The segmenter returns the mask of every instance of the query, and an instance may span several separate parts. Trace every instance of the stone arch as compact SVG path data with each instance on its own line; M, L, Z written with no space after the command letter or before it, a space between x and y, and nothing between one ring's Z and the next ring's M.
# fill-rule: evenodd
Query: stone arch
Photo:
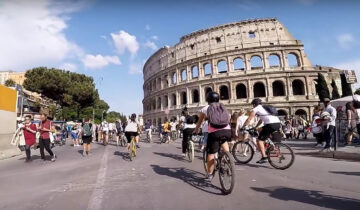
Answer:
M292 85L293 95L305 95L305 89L303 81L299 79L294 80L292 81Z
M220 95L220 100L229 100L230 96L229 98L229 93L228 86L224 85L222 85L222 87L221 85L219 89Z
M233 62L233 66L234 70L245 70L245 67L243 59L239 57L238 57L234 59Z
M211 87L207 87L204 89L205 97L206 97L209 92L213 91Z
M169 87L168 77L166 74L163 78L163 86L164 88Z
M186 103L187 105L187 92L185 91L184 90L181 94L181 104L185 105Z
M196 89L192 91L192 102L195 103L199 103L200 101L199 91Z
M270 68L277 68L281 67L280 56L277 54L270 54L268 58L268 61Z
M172 101L171 99L172 105L172 106L176 106L177 104L176 94L174 92L172 95Z
M247 98L247 90L245 85L241 83L240 83L236 85L236 98L238 99Z
M169 103L168 105L168 97L166 94L164 97L163 105L164 107L168 107Z
M152 110L156 110L156 102L154 98L152 101Z
M250 59L251 69L259 69L263 68L263 62L261 56L257 55L253 55Z
M217 64L218 73L226 73L228 70L227 62L224 60L219 60Z
M296 116L299 116L306 120L307 118L307 112L303 109L297 109L295 113Z
M289 53L288 52L287 58L288 62L288 66L291 67L297 67L301 66L300 60L298 54L297 54L293 52Z
M186 69L183 69L181 72L181 81L186 81L187 79L187 73Z
M195 66L192 66L191 70L192 74L192 78L195 79L193 78L198 78L199 77L199 73L197 65L193 65Z
M280 109L278 111L278 116L287 116L288 114L286 110Z
M210 63L206 63L203 65L204 71L204 75L206 76L207 75L211 75L212 73L212 68Z
M176 72L173 72L172 75L172 84L176 84L177 82L177 76Z
M160 109L161 107L161 100L162 102L161 97L158 97L157 105L157 109Z
M285 87L283 82L279 80L277 80L272 83L273 96L285 96Z
M253 88L254 93L254 97L256 98L261 97L266 97L266 92L265 85L261 82L256 82L254 85L254 90Z

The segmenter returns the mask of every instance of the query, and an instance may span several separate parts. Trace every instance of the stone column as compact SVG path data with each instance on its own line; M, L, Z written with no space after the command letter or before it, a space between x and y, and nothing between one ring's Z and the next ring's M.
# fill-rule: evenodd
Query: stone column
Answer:
M305 83L306 93L307 99L309 99L311 94L310 95L311 91L311 87L309 85L309 79L307 75L305 78Z
M203 76L204 78L205 73L204 75L204 71L203 67L199 61L198 63L198 79L202 78Z
M200 85L198 86L199 90L198 88L199 96L199 104L203 104L204 102L204 96L203 92L205 91L202 90L202 86Z
M288 67L287 54L283 51L281 51L281 61L282 69L284 70Z
M246 54L244 59L245 65L245 73L247 71L251 71L251 66L250 57L247 55Z
M191 99L190 94L191 96L190 91L188 87L186 89L187 103L186 102L187 108L189 106L191 101L189 100Z
M247 81L247 90L249 102L250 102L250 100L254 98L253 92L253 88L251 83L249 79Z
M228 72L233 72L234 70L233 62L231 60L229 56L227 58Z
M213 77L217 77L216 76L218 73L217 64L214 60L213 58L211 61L212 69L212 73Z
M270 68L269 61L268 62L268 57L267 53L262 52L264 53L262 53L263 57L262 60L263 64L263 68L266 69Z
M187 74L186 81L190 81L192 78L192 72L191 67L187 66L186 65L186 70Z
M269 80L269 78L266 78L266 84L267 88L266 86L267 94L267 99L268 101L273 97L272 84Z

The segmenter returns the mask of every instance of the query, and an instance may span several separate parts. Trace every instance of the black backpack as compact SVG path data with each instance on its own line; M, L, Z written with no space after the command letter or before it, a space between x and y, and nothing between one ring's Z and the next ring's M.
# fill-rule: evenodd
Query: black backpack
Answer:
M268 115L278 116L278 113L276 108L270 105L263 105L263 108L270 114Z

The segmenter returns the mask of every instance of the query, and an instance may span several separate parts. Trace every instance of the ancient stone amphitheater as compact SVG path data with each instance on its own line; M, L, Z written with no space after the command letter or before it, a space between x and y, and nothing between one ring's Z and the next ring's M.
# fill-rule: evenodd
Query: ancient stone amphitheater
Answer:
M165 117L179 117L184 106L188 107L193 114L206 104L205 98L208 91L213 90L220 93L221 101L231 113L243 108L251 108L249 103L254 98L260 98L266 103L277 107L280 115L303 115L307 117L311 116L313 106L317 105L319 100L315 88L315 81L319 72L323 72L322 68L313 67L304 50L304 46L299 40L295 40L283 24L275 18L248 20L221 25L197 31L182 37L179 43L172 47L165 46L152 55L145 64L143 69L144 83L143 88L144 92L143 107L145 120L151 119L154 124L162 123Z

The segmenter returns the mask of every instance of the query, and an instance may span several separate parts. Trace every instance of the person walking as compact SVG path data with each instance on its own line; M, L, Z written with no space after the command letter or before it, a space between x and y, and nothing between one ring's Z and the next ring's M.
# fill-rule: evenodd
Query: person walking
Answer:
M92 138L93 134L92 129L92 125L89 120L89 118L86 118L82 126L82 132L81 132L83 144L83 156L88 155L89 155L91 147Z
M355 108L354 107L352 102L348 102L347 104L346 102L346 107L347 125L347 130L348 128L346 143L345 141L345 146L351 144L352 142L353 136L356 135L355 130L357 125L357 121L359 117L357 116L357 112Z
M313 121L311 127L313 128L311 129L314 137L316 138L317 142L315 146L316 147L324 147L325 145L323 140L322 123L317 123L317 120L322 118L320 117L322 110L323 109L319 106L315 106L314 111L314 113L312 117Z
M331 151L331 147L332 141L334 134L336 124L335 120L336 121L337 112L335 108L330 104L330 99L328 98L324 98L323 101L325 107L324 111L328 113L329 113L329 115L326 119L327 121L327 125L324 134L324 138L326 141L325 147L320 151Z
M31 146L35 144L36 142L36 135L37 129L36 125L31 122L31 117L32 116L29 115L25 116L25 122L23 127L22 127L26 145L25 143L26 158L25 162L30 162L31 160L31 149L30 151Z
M50 133L55 131L54 130L51 124L51 121L47 119L47 114L43 113L42 112L40 119L41 117L40 132L40 137L39 141L41 160L42 158L45 162L45 158L44 149L46 149L46 150L50 155L52 157L51 160L53 163L56 159L56 156L52 151L50 147L50 135L53 135Z
M73 145L74 147L79 146L81 145L79 145L78 134L78 129L76 124L74 125L73 125L71 129L72 129L71 132L71 136L73 140Z

